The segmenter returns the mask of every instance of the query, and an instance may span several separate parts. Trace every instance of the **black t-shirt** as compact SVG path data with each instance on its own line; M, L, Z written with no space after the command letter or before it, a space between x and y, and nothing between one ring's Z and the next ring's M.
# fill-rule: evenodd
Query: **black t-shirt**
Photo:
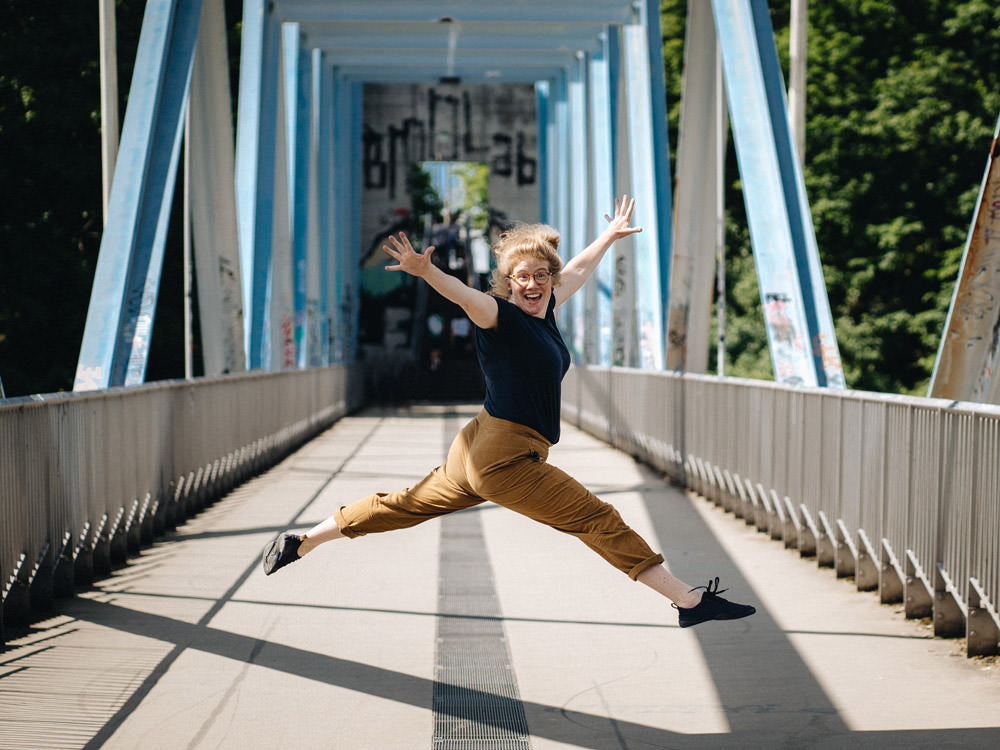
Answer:
M491 416L531 427L553 444L558 441L560 433L561 381L570 366L571 358L559 331L554 316L555 300L552 296L544 319L529 315L507 300L496 298L498 307L498 323L494 329L476 328L476 352L485 379L486 389L485 408Z

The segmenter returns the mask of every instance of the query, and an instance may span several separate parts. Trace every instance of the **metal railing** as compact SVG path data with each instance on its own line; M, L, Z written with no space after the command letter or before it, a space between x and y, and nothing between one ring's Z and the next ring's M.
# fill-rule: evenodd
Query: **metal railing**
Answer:
M563 418L653 466L805 556L834 569L839 577L854 577L858 589L876 591L883 603L903 602L907 618L932 618L935 635L966 638L968 656L1000 653L1000 623L996 608L1000 598L1000 407L853 391L785 387L769 382L608 368L574 367L563 384Z
M275 373L255 373L76 394L49 394L0 402L0 574L3 621L27 622L33 609L48 610L55 596L70 595L76 583L86 583L124 563L128 556L238 484L281 459L288 452L361 404L360 372L351 366Z

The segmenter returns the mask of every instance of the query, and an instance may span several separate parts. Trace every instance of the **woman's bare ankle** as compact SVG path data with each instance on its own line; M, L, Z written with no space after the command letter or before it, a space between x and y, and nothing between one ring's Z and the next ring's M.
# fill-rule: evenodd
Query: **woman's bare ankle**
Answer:
M677 605L689 610L697 606L701 603L703 592L695 590L688 593L689 598L684 605Z
M312 540L307 538L306 534L300 534L300 544L297 551L297 554L300 558L313 549L315 545Z

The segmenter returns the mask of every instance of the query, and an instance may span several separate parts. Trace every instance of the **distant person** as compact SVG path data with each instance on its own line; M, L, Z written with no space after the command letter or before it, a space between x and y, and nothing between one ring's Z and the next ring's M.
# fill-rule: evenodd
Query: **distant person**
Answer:
M756 608L719 597L717 577L706 586L692 587L670 573L657 553L624 522L615 508L599 499L565 472L547 463L548 451L560 436L561 380L570 366L570 356L557 327L554 311L583 286L614 242L642 230L630 225L635 199L616 200L614 218L604 216L610 224L597 239L564 266L557 252L560 237L556 229L543 225L523 225L502 233L494 247L497 265L490 294L469 287L432 263L433 245L419 255L403 232L382 249L397 262L386 270L402 271L423 279L439 293L462 308L474 326L478 360L485 379L486 395L483 409L454 439L445 462L413 487L390 493L376 493L336 511L334 515L302 534L282 533L266 546L262 565L267 575L295 561L326 541L410 527L432 518L490 501L579 538L612 565L671 600L678 611L681 628L712 620L738 619L754 614Z

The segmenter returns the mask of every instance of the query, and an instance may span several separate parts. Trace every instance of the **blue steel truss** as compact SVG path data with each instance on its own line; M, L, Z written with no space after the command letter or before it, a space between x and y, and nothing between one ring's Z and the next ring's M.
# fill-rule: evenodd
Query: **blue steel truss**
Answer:
M74 390L88 390L140 383L144 381L182 135L185 106L201 12L201 0L150 0L146 7L105 224L75 380Z
M790 133L785 94L766 0L712 0L716 31L721 51L733 135L737 153L775 378L786 384L844 387L843 373L801 170Z
M236 151L236 200L247 368L272 369L321 365L355 359L359 301L361 89L365 83L437 81L458 76L463 82L532 83L538 91L540 218L562 228L566 250L577 251L598 233L617 193L637 196L637 220L645 228L625 254L606 258L585 298L582 294L563 325L580 361L662 369L671 257L671 192L658 3L627 0L566 0L450 2L430 0L245 0ZM201 0L150 0L147 6L109 212L78 369L77 390L142 382L164 247ZM764 189L780 186L778 203L747 198L756 251L762 230L787 239L758 255L762 283L769 270L791 268L801 281L782 283L780 292L800 300L802 330L823 338L829 317L800 176L784 155L784 134L772 119L784 115L781 75L766 49L770 33L765 2L713 0L731 88L744 80L739 68L749 56L763 82L746 111L732 107L742 168L760 142L778 148L777 169L766 172ZM802 382L827 383L818 358L806 353L793 369ZM765 129L763 111L773 122Z

